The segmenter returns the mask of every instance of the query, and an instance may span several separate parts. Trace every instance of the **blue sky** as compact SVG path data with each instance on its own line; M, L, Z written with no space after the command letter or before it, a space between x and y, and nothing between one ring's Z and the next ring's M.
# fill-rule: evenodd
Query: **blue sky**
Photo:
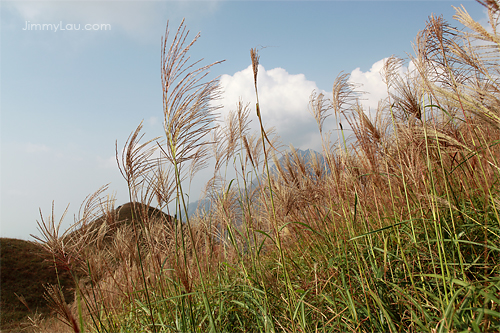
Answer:
M116 193L117 205L127 202L127 189L114 160L116 139L121 146L143 119L145 136L152 138L162 134L162 96L160 71L161 39L169 19L172 37L183 17L192 38L200 31L202 36L190 52L193 59L204 58L205 64L220 60L227 60L212 69L211 77L220 76L225 91L222 114L234 106L240 96L246 102L255 103L252 87L249 49L264 46L260 52L262 68L259 73L261 104L265 124L276 127L283 143L303 149L320 149L315 123L306 106L312 90L324 91L328 96L336 76L342 71L349 73L372 94L366 103L373 106L383 90L378 72L383 59L393 55L403 57L412 52L412 42L431 14L441 15L453 25L460 25L452 19L454 7L462 4L475 20L486 23L484 8L474 1L128 1L1 1L0 6L1 30L0 106L1 112L1 198L0 217L2 237L30 239L30 234L38 234L36 222L41 207L45 218L49 213L54 200L56 217L70 204L63 228L69 227L84 198L106 183L110 183L109 193ZM46 24L50 23L82 27L86 24L109 24L111 30L81 31L38 31L26 29L26 24ZM192 185L191 198L195 201L211 170L204 170Z

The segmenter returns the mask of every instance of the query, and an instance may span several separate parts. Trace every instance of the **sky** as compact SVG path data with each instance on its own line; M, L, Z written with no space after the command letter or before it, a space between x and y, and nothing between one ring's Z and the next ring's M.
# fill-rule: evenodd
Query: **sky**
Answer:
M260 49L259 98L264 124L275 127L283 144L302 149L322 150L316 124L308 109L309 96L314 90L331 97L334 79L341 73L346 73L368 93L363 102L367 109L375 107L386 91L379 74L384 59L392 55L407 58L412 52L412 42L431 14L441 15L453 25L461 27L453 18L455 6L463 5L472 17L483 24L487 22L486 10L474 1L145 1L0 1L0 237L32 239L31 235L39 235L40 208L45 219L50 215L53 202L56 221L60 218L69 203L68 212L61 226L62 231L72 224L84 199L103 185L110 183L108 193L116 195L116 206L127 202L128 192L115 160L115 141L121 148L130 134L143 120L145 139L163 135L163 108L161 80L161 41L168 21L172 38L183 17L191 39L200 31L202 35L189 52L193 60L203 59L203 64L226 60L211 69L210 78L219 77L223 89L221 118L233 109L240 98L251 106L254 129L257 124L250 55L250 48ZM213 171L208 169L200 172L191 185L190 198L194 202ZM37 24L52 24L52 30L36 30Z

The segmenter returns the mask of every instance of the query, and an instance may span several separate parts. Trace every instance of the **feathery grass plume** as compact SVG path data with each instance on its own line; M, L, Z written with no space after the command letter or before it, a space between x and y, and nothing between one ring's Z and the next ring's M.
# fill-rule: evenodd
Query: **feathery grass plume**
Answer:
M497 32L499 14L495 6L499 6L495 1L488 2L488 13L491 32L480 24L473 20L464 8L455 8L457 12L454 17L470 30L463 33L463 42L453 50L454 55L465 63L475 73L473 85L460 87L468 92L464 96L466 99L463 103L465 108L495 126L500 126L500 116L497 111L500 104L498 97L497 97L499 89L498 76L500 72L498 68L498 63L500 60L500 54L498 51L498 45L500 45L500 38ZM456 97L453 99L459 102L463 102Z
M260 57L258 54L258 52L256 49L252 48L250 51L252 66L254 78L254 84L256 92L256 95L258 95L257 90L257 79L258 69Z
M85 263L84 254L85 249L90 245L98 241L99 234L99 229L94 229L90 228L90 222L96 217L96 213L102 200L100 196L107 188L107 184L86 198L80 209L79 217L75 221L62 235L60 231L61 224L67 212L68 206L56 226L55 222L54 207L54 202L52 205L52 213L47 221L44 219L40 209L41 222L37 222L41 236L30 235L38 241L38 245L53 255L55 262L59 268L70 271L73 275L83 270L85 273L85 267L81 265Z
M226 169L229 162L233 156L235 152L237 145L237 113L231 110L225 120L225 124L223 126L219 125L214 131L214 135L213 140L217 147L214 151L216 161L215 166L215 171L220 172L223 165Z
M119 170L132 192L131 193L133 201L139 199L136 194L140 187L144 181L144 177L156 166L156 160L151 158L155 152L156 148L156 144L153 144L159 137L147 141L141 144L140 142L144 136L144 134L139 135L143 126L141 122L134 132L130 134L130 135L125 143L125 147L121 154L121 159L119 158L118 145L117 141L115 145L116 149L116 160Z
M154 170L150 180L148 182L152 188L151 191L155 195L158 207L162 209L168 205L174 199L174 195L176 190L176 179L172 176L173 174L172 165L164 161L164 157L160 155L157 168ZM192 174L196 172L196 170L193 170Z
M162 76L163 98L164 130L166 137L166 147L160 147L164 155L174 166L177 189L178 210L185 213L189 238L194 245L194 237L182 188L182 180L183 168L186 163L194 163L199 165L191 168L191 174L202 166L209 157L208 152L210 142L207 137L214 128L215 113L220 107L212 103L221 97L219 78L205 81L211 67L223 61L219 61L208 65L197 67L201 60L190 63L190 58L187 54L192 46L198 39L201 34L197 34L191 42L186 44L189 31L186 31L183 19L170 45L167 44L169 34L168 23L165 36L162 40ZM207 298L206 287L197 251L193 252L203 292L202 296L211 332L216 330L210 305ZM185 239L181 236L181 242L185 254ZM184 264L187 264L187 258L184 254ZM179 221L178 226L181 231L182 227Z
M149 187L147 183L149 175L158 165L158 159L153 157L157 149L156 141L159 137L154 138L143 143L140 143L145 134L140 135L143 126L141 122L136 129L129 137L121 154L121 159L119 159L118 144L115 144L117 162L120 172L127 183L129 190L129 196L130 202L141 202L146 200L151 193L148 192Z
M323 93L317 94L314 90L310 95L308 108L314 117L318 126L318 129L320 134L323 153L326 159L325 169L333 170L335 157L332 154L332 144L330 140L330 132L327 133L326 138L323 132L324 123L327 118L332 115L329 111L333 108L333 103L324 97ZM336 113L336 119L338 119Z
M224 248L225 254L228 258L235 255L241 259L241 245L245 243L241 236L242 222L243 220L242 213L236 206L237 191L234 186L240 185L238 176L235 183L226 180L229 164L232 160L237 175L246 177L245 167L247 162L240 159L241 167L240 171L236 165L237 155L242 152L246 144L248 149L248 141L245 141L246 135L248 131L248 121L249 111L248 106L244 107L241 99L237 105L236 110L231 110L224 123L218 126L213 133L213 146L215 161L214 174L212 178L207 184L205 191L210 199L210 227L214 232L215 239L220 240Z
M78 333L80 332L80 327L79 327L76 319L67 303L65 301L63 292L60 290L59 286L53 285L46 285L45 288L47 292L45 296L46 300L50 303L52 308L55 310L58 315L58 319L65 324L72 328L73 332Z
M248 103L244 105L242 100L240 99L238 103L236 111L237 111L238 127L239 137L241 138L246 135L249 131L249 126L251 122L249 119L250 112L250 108L249 107L250 103Z
M332 115L327 112L332 108L331 102L325 97L323 93L317 93L314 90L309 97L309 110L314 116L317 123L320 134L323 134L323 129L324 121L330 116Z
M132 227L134 231L133 236L130 240L134 243L137 250L137 256L140 268L142 273L139 280L143 282L143 288L154 332L156 330L156 326L148 288L148 284L144 268L143 255L141 247L141 235L146 237L146 243L151 245L150 236L150 226L147 222L147 215L145 211L141 211L141 207L136 203L151 203L155 195L158 199L157 191L158 183L155 179L151 179L151 175L158 166L159 160L153 157L159 143L155 142L159 137L147 141L141 144L140 143L144 135L139 136L142 126L142 121L134 132L130 135L125 145L124 151L122 152L121 163L118 157L118 152L117 143L115 143L117 164L122 175L127 182L131 207Z
M477 2L481 4L494 14L500 12L500 5L498 1L499 0L476 0Z
M451 85L439 84L443 79L431 81L424 79L435 101L442 108L448 109L442 121L465 121L467 131L460 135L468 137L467 141L471 143L470 148L474 150L479 149L478 135L484 126L478 127L474 125L478 118L472 118L472 114L493 126L498 127L500 120L497 106L499 102L495 92L499 92L497 80L486 69L495 67L485 64L498 62L498 51L495 60L495 53L490 52L486 57L482 57L475 50L481 50L485 45L473 46L480 39L476 36L472 37L470 33L463 33L457 37L453 35L449 38L442 38L443 42L434 44L449 46L447 55L432 58L434 62L440 63L441 67L448 66L445 73L453 73L450 77ZM467 20L467 15L463 12L458 12L464 21L470 25L470 29L475 30L477 35L485 32ZM456 74L470 74L466 80L455 80ZM433 39L437 39L433 34L429 33L431 44ZM460 110L463 115L459 118L455 110ZM483 38L492 41L486 33ZM432 27L437 24L433 21ZM437 29L428 29L432 31Z
M336 116L339 116L350 109L356 102L359 97L360 93L357 89L357 85L349 81L351 75L347 73L342 73L337 76L334 82L332 90L333 94L332 107Z
M357 141L357 147L361 148L360 155L358 155L358 161L364 163L368 161L370 165L365 165L364 169L373 173L378 173L380 164L379 157L382 141L381 142L383 129L377 128L370 118L365 112L362 106L359 103L354 109L353 115L347 116L347 120L353 131Z
M410 121L412 116L415 119L421 120L422 114L422 109L421 105L423 97L423 92L418 81L419 79L415 72L416 71L408 71L402 76L400 72L404 60L391 55L384 63L384 66L381 73L384 83L387 85L389 93L393 100L391 103L395 116L399 116L405 121Z
M244 136L244 140L245 146L248 156L251 160L253 167L257 170L261 170L259 169L263 167L261 165L263 153L262 141L256 133Z
M462 91L463 87L472 84L475 80L475 70L467 65L467 61L465 61L453 51L461 47L457 45L461 36L458 29L452 27L441 17L430 16L425 28L419 35L416 46L417 50L417 56L414 60L417 69L426 91L440 110L449 109L447 104L450 97L456 100L460 112L465 122L469 137L473 137L474 130L471 123L470 116L463 104ZM431 113L429 117L434 117ZM476 144L474 140L472 144Z
M494 61L499 57L498 52L495 52L496 47L500 44L500 37L497 30L500 17L500 3L496 0L475 0L486 8L488 13L488 18L489 28L491 28L491 32L478 22L472 19L465 9L463 5L459 8L453 7L456 11L454 18L472 31L466 31L463 36L467 39L471 39L481 41L489 42L495 45L487 44L486 45L480 44L474 45L474 49L485 56L487 56L483 59L489 59L493 60L489 65L494 65ZM489 69L498 73L498 69L494 69L493 66Z
M500 130L495 118L500 111L497 29L486 29L490 37L468 19L463 9L456 12L473 31L459 31L434 17L417 37L414 61L417 71L404 73L402 60L391 56L384 66L383 78L388 86L387 96L374 113L363 110L347 74L340 75L334 83L334 100L330 102L318 92L311 93L310 108L322 137L323 156L302 157L294 148L278 161L278 150L270 151L268 140L275 144L271 131L264 130L257 88L259 56L255 48L251 51L260 133L248 133L248 110L241 101L222 126L214 130L211 98L209 82L207 69L189 61L186 31L182 23L170 48L163 41L162 71L164 86L165 143L150 142L141 148L142 137L137 130L130 136L122 156L121 169L135 188L135 220L148 228L135 228L124 220L124 206L113 211L113 202L99 194L81 207L82 236L71 242L61 235L54 219L43 222L47 243L55 255L69 261L68 268L79 271L77 291L84 308L80 313L86 327L102 332L129 331L290 331L500 331L499 238ZM185 203L180 174L191 177L204 165L206 149L213 148L218 162L211 181L206 187L206 196L211 202L210 208L184 222L154 213L145 205L155 198L160 208L175 199L178 212ZM354 134L340 143L330 143L325 119L331 115L349 122ZM69 324L73 323L64 311L76 312L78 301L65 307L54 288L55 305ZM152 144L162 148L160 156L147 153ZM227 179L232 167L236 173L234 179ZM269 167L272 157L277 168ZM185 133L192 134L182 142Z
M104 192L108 189L109 184L100 188L92 194L86 197L79 209L77 224L73 227L73 231L65 241L70 242L75 246L75 254L89 246L93 246L98 243L102 242L108 228L114 224L114 220L111 213L114 209L114 204L115 200L114 196L102 196ZM103 213L107 214L105 220L98 226L92 223Z
M258 69L260 57L258 53L257 49L253 48L250 51L252 66L254 77L254 85L256 97L256 110L257 116L259 120L260 128L261 135L263 136L263 140L265 139L276 152L277 150L269 139L266 131L263 124L258 95L257 80ZM264 144L263 148L265 157L267 161L267 151Z
M224 127L228 125L226 121L226 124L219 124L212 132L212 149L215 160L214 171L212 176L205 185L203 192L204 193L203 197L207 200L209 200L209 212L205 212L205 214L210 214L210 222L217 220L211 216L211 215L217 208L219 197L224 195L225 189L227 185L225 175L227 172L227 165L229 161L231 153L228 150L229 141L233 140L234 136ZM220 223L216 222L213 226L219 234ZM229 118L225 119L230 121L231 117L234 113L230 112ZM226 166L226 170L222 170L224 165ZM225 137L227 133L231 137Z
M216 239L220 239L224 242L226 241L225 230L233 234L233 225L239 228L241 224L241 216L232 216L232 209L227 209L227 203L230 198L234 201L235 194L231 186L234 188L233 179L229 183L226 181L229 164L232 160L236 174L242 173L242 177L246 176L245 168L246 162L241 161L241 171L235 165L237 155L244 149L243 139L248 131L249 120L248 122L249 111L248 106L244 107L240 99L236 109L230 111L223 124L218 125L212 134L213 140L213 151L215 158L215 164L213 177L208 181L205 191L209 196L212 213L211 220L216 221L210 226L216 230Z
M241 151L243 145L240 141L249 132L249 110L248 105L243 107L243 102L240 100L237 105L236 110L231 110L226 118L223 126L219 125L214 133L214 142L216 147L214 151L216 159L215 171L217 172L221 170L222 162L227 169L230 161L235 158L233 157Z
M52 213L46 221L44 218L40 208L40 215L41 221L37 221L38 227L41 234L41 237L35 235L31 235L36 241L37 239L39 245L53 255L57 263L61 265L63 269L69 270L75 264L69 254L71 250L63 240L70 233L70 229L67 230L60 236L60 228L68 209L69 205L66 208L59 221L56 226L54 208L54 201L52 204Z
M107 226L100 229L111 230L116 228L116 216L114 213L115 209L115 205L116 199L114 195L109 195L105 198L100 198L99 203L99 215L105 218L103 225ZM105 235L98 237L98 242L97 247L102 249L103 245L104 236Z
M278 203L278 215L280 220L288 221L292 216L297 218L291 221L301 221L300 212L306 211L308 206L320 205L325 194L324 190L322 186L326 176L324 166L320 165L317 154L311 153L308 157L300 156L293 146L290 146L290 152L283 155L281 164L274 155L273 160L278 172L273 177L273 190L276 194ZM287 229L290 236L290 229L297 229L293 227Z
M162 80L164 104L164 128L167 138L166 147L163 151L167 159L172 163L181 165L197 156L199 163L207 157L207 146L209 142L203 141L213 128L213 122L216 118L215 111L221 108L221 106L213 106L212 102L220 98L221 93L218 78L203 82L208 75L211 67L222 62L220 61L196 68L202 59L189 64L190 57L186 54L201 35L197 34L189 44L185 45L189 32L182 21L169 48L167 42L169 35L168 24L165 36L162 40L163 47L162 58Z
M246 135L244 136L243 137L243 141L246 153L247 153L246 156L250 161L253 168L257 167L256 166L253 160L252 153L250 149L250 146Z
M250 130L250 126L251 120L249 120L250 113L249 102L245 106L240 98L237 107L237 115L238 127L237 129L238 133L238 137L239 147L237 153L240 157L241 170L237 169L235 165L235 170L237 174L241 172L240 176L242 177L244 182L243 187L247 188L246 183L247 167L249 158L253 168L254 164L250 155L248 155L248 142L246 137ZM237 177L238 182L240 177ZM244 162L242 156L244 155ZM247 154L244 153L245 150Z
M281 239L279 222L277 218L276 209L272 188L272 176L269 167L268 150L267 152L265 141L267 141L272 148L277 151L269 139L264 128L261 113L257 85L257 79L259 60L260 58L256 49L251 48L250 52L254 77L254 83L256 98L256 110L260 125L260 131L264 156L264 161L265 173L267 180L268 192L263 189L261 191L265 209L267 212L268 218L273 229L274 239L274 243L279 254L284 274L285 286L289 302L287 305L290 316L291 315L296 303L296 296L292 286L285 258L285 251L281 243ZM292 331L296 331L297 323L292 319Z
M60 269L68 271L72 276L75 287L75 306L77 310L80 324L76 326L76 319L68 314L69 306L59 294L61 286L55 286L47 289L47 298L50 304L59 313L66 318L66 322L76 330L83 329L84 320L88 319L87 312L92 316L93 311L89 295L85 293L86 287L84 281L96 282L103 274L103 265L109 258L104 250L101 260L93 257L97 249L103 250L104 243L109 227L108 223L113 223L112 218L103 218L100 224L95 222L99 211L107 211L113 207L114 199L108 195L105 199L101 195L107 188L107 184L87 197L80 208L78 218L75 218L75 223L60 236L59 230L63 217L56 228L54 220L54 210L48 222L42 218L39 226L43 237L32 236L40 242L37 244L52 254L57 275ZM86 309L82 309L82 301L86 304Z
M245 158L243 162L241 155L245 149L245 145L248 145L248 139L246 144L244 143L245 139L249 132L250 119L248 119L250 114L249 103L245 105L241 99L237 102L236 110L231 110L227 118L226 119L222 137L226 143L225 164L227 169L230 161L232 160L234 170L238 176L239 175L245 178L246 173L247 161L249 157L247 154ZM236 165L237 157L240 156L240 168ZM236 177L235 181L239 182L240 177ZM215 169L218 170L217 166Z
M340 136L342 137L343 147L346 154L348 154L347 142L342 124L342 119L345 115L355 104L359 98L360 92L355 89L357 89L357 85L351 82L349 82L350 74L344 73L340 73L336 78L333 85L332 92L333 92L332 103L331 103L334 114L338 123L337 132L340 130L339 139L339 148L341 143Z

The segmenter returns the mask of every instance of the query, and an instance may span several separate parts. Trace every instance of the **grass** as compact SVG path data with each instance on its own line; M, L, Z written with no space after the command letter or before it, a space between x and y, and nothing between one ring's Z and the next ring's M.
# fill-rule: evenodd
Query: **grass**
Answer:
M113 198L104 195L105 187L87 198L76 224L61 235L54 216L40 222L39 245L52 254L58 265L71 273L76 294L71 306L62 301L56 285L48 295L60 319L73 331L119 332L124 331L171 332L202 331L326 332L419 331L425 332L500 331L500 239L499 194L500 90L498 66L500 36L495 32L500 12L498 1L486 1L492 26L489 32L471 19L464 8L457 8L456 19L466 27L464 31L454 28L441 18L432 16L414 41L413 70L402 73L403 60L390 56L382 72L388 96L370 116L358 102L359 95L344 73L333 82L333 100L312 92L310 108L322 139L324 164L316 158L305 160L292 149L274 171L269 165L283 152L274 132L265 128L258 97L258 51L251 49L260 132L250 133L248 123L250 108L241 101L221 125L215 125L216 103L221 94L218 79L208 80L209 69L218 63L202 66L187 55L199 36L187 43L188 32L182 22L170 44L168 27L163 43L162 66L165 137L143 141L142 124L131 134L122 151L117 148L117 163L128 186L130 201L134 203L130 222L116 229ZM197 216L188 216L184 183L205 166L210 155L216 159L213 177L206 185L206 198L210 200L210 208L199 211ZM336 117L337 129L325 128L325 118ZM176 220L159 212L175 205ZM227 171L234 167L237 177L227 180ZM146 213L150 206L156 207L156 217ZM99 228L88 227L101 215Z
M39 243L17 239L0 238L1 256L0 266L1 276L1 318L0 327L3 332L9 332L46 330L50 332L61 331L67 331L67 326L54 323L53 310L46 298L46 285L61 285L65 299L69 302L74 298L75 290L74 279L69 271L62 269L56 271L51 253L40 247ZM97 218L84 229L80 228L69 234L68 239L81 237L80 233L84 231L88 234L96 233L103 229L103 224L109 227L106 234L102 235L104 242L98 245L100 250L110 245L106 241L112 238L115 233L129 226L132 220L134 205L127 203L116 208L113 215L114 220L104 221L104 215ZM136 215L143 214L155 219L163 218L167 221L172 221L171 217L152 207L147 207L140 204L135 204ZM113 214L107 214L108 219Z
M51 264L51 258L50 254L31 242L17 239L0 238L1 254L1 265L0 269L1 273L1 316L0 325L2 332L18 331L22 322L26 328L28 326L27 316L31 316L34 320L38 315L49 316L51 310L48 304L43 297L45 291L43 285L49 283L54 284L58 283L57 276L53 264ZM70 300L73 296L73 284L69 274L61 274L59 277L62 285L65 291L65 296Z

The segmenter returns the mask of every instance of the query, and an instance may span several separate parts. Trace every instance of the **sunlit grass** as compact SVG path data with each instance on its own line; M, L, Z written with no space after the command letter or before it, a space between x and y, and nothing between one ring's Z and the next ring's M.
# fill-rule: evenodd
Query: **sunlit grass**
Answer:
M57 286L50 287L53 303L64 322L75 331L115 332L119 331L184 332L196 331L263 332L406 331L500 331L500 255L499 180L500 100L498 34L486 31L471 19L464 9L458 9L456 18L470 30L456 30L440 18L432 17L415 41L414 70L401 74L402 59L389 57L382 73L389 95L370 116L357 101L358 95L344 74L335 79L332 101L313 92L310 107L323 140L322 158L303 159L292 147L290 154L280 155L281 147L272 131L265 129L257 91L259 57L256 49L251 50L257 104L254 111L240 102L221 127L213 126L220 90L218 79L207 80L208 71L214 64L199 67L199 62L190 62L187 53L198 36L189 44L183 23L168 48L166 33L162 57L163 71L165 138L142 141L141 126L131 135L121 156L117 153L120 168L129 188L132 205L130 224L120 223L112 200L100 190L86 201L74 231L60 235L53 218L41 223L41 245L51 252L59 265L73 274L76 288L76 300L58 300ZM208 156L216 157L214 176L206 185L206 196L211 206L189 217L183 183L206 165ZM261 131L251 134L248 128L248 113L256 111ZM164 209L173 203L176 208L172 215L152 214L148 206ZM487 4L494 25L499 13L497 2ZM324 128L324 120L331 116L337 118L338 129ZM232 167L238 175L233 180L224 177ZM338 140L331 143L328 131L335 130ZM349 126L355 133L350 138L344 130Z

